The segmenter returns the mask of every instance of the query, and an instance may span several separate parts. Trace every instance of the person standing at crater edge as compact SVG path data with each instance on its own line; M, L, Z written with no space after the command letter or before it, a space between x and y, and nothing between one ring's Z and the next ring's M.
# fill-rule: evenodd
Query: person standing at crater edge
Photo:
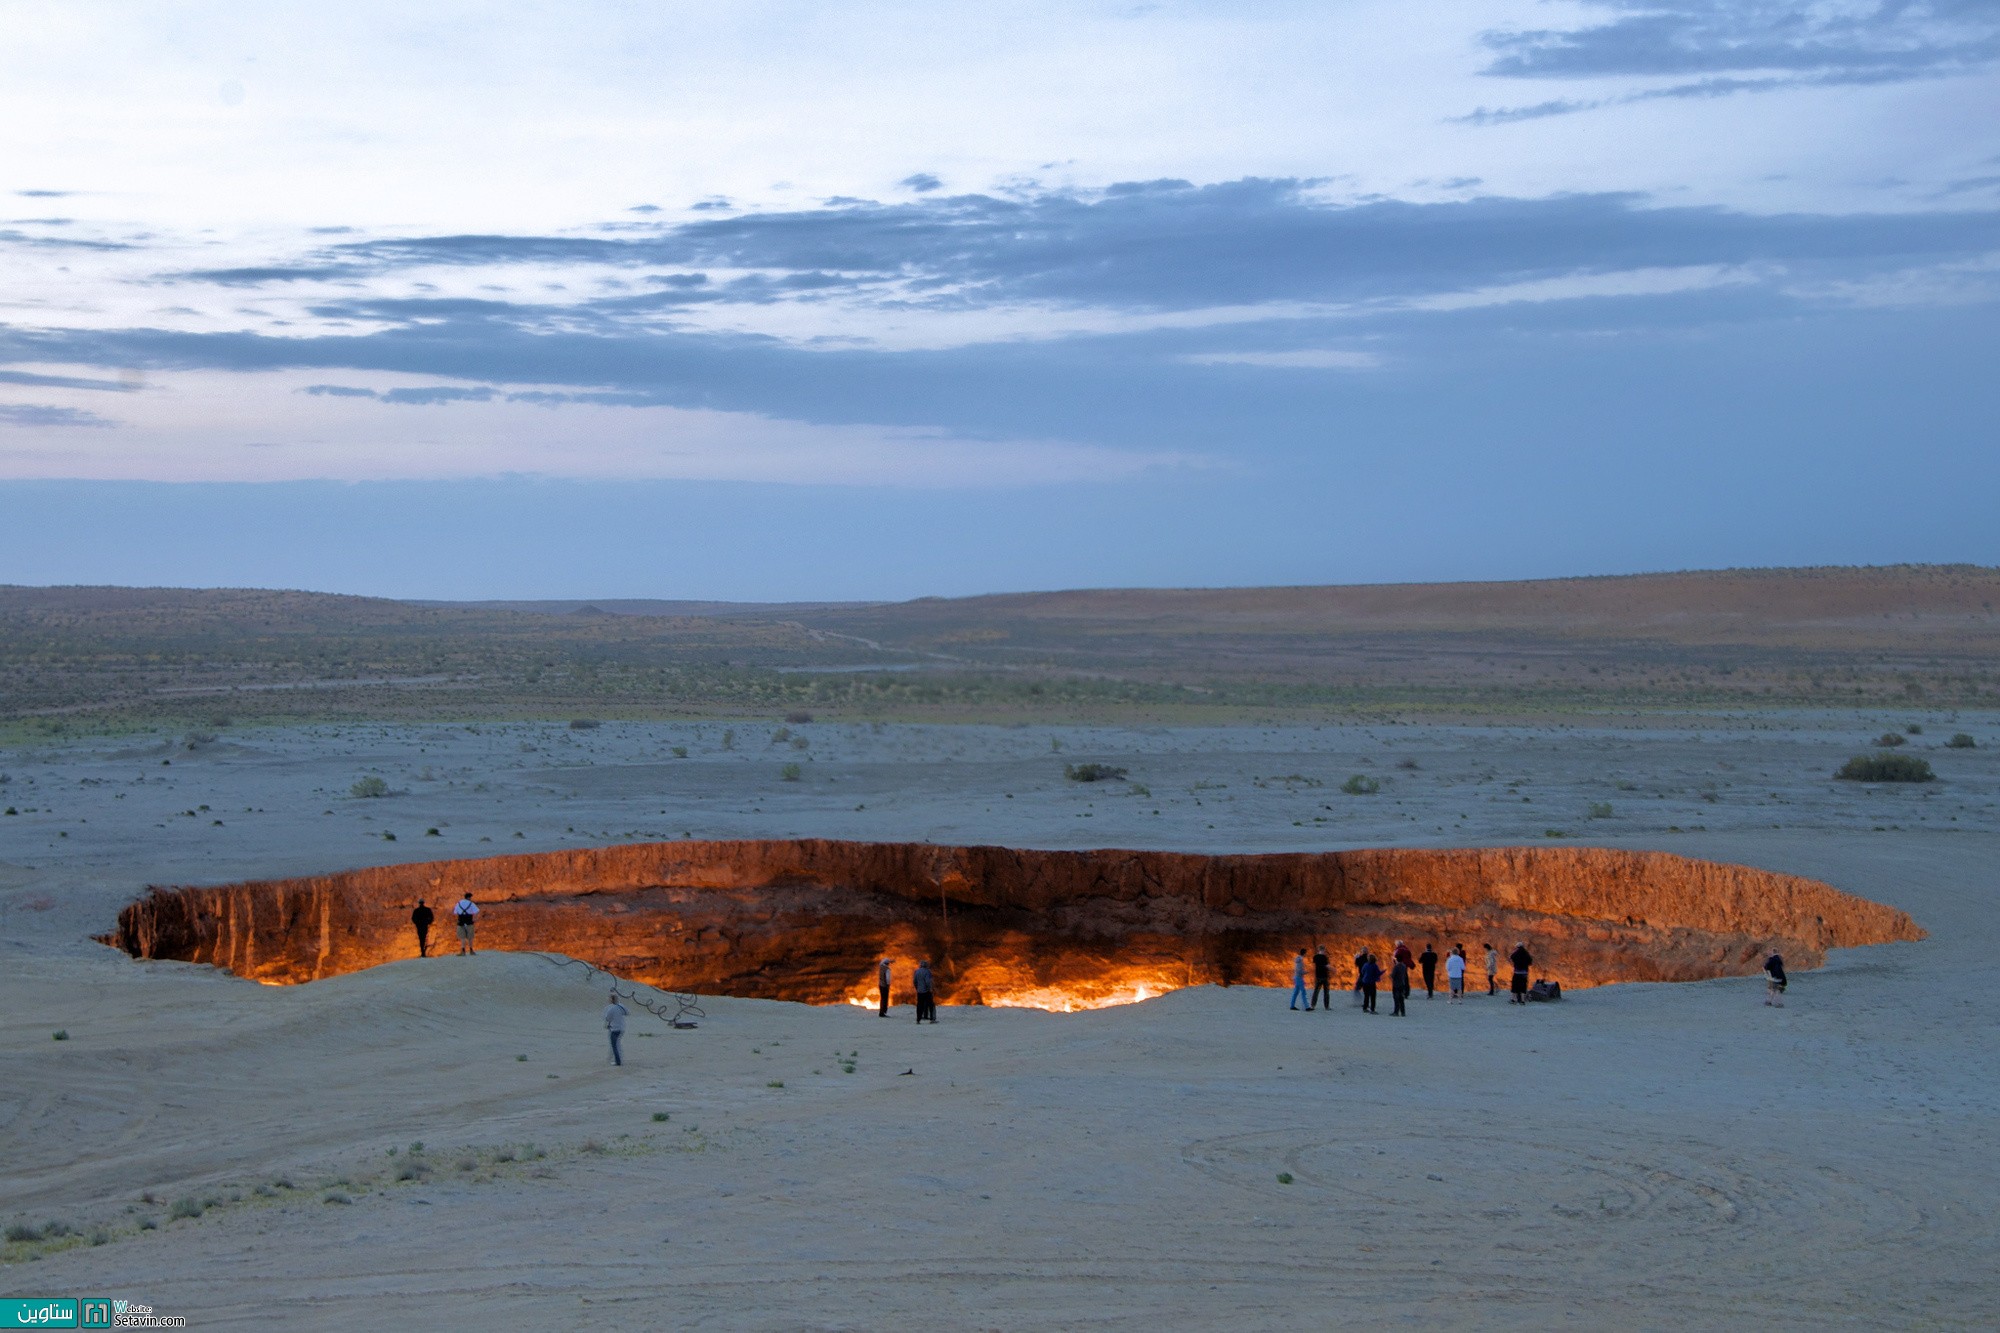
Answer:
M434 920L434 913L423 898L419 898L410 918L415 931L419 948L420 957L427 957L428 935Z
M1489 942L1485 946L1485 963L1489 986L1488 994L1489 998L1496 993L1499 956L1496 947Z
M1314 987L1307 1007L1310 1012L1323 998L1327 1012L1331 1010L1331 959L1323 946L1316 949L1313 959Z
M471 891L467 890L454 909L455 922L460 944L459 957L475 953L474 940L477 919L481 909L474 901Z
M1392 1016L1407 1016L1406 1002L1411 990L1411 978L1409 965L1400 953L1396 957L1390 974L1392 995Z
M928 958L920 961L912 976L916 994L916 1022L920 1024L928 1019L934 1026L937 1022L933 978Z
M1371 953L1364 950L1358 972L1358 987L1362 996L1362 1008L1365 1013L1376 1014L1377 987L1382 975L1382 969Z
M892 986L892 976L893 970L891 957L883 956L878 963L878 987L880 999L879 1017L887 1017Z
M1528 1003L1529 973L1533 960L1524 941L1519 941L1509 956L1512 971L1510 1003L1524 1005Z
M1449 991L1448 1004L1462 1003L1467 962L1463 944L1455 944L1446 959L1446 971Z
M617 994L615 990L609 992L609 1002L604 1015L604 1022L608 1035L612 1059L615 1066L622 1067L621 1043L629 1011L620 1002Z
M1427 994L1427 1000L1434 997L1436 968L1438 960L1434 947L1434 943L1427 941L1425 948L1418 960Z
M1782 957L1777 950L1773 948L1762 966L1767 978L1767 997L1765 1002L1767 1006L1784 1007L1784 993L1788 983Z
M1302 948L1296 952L1292 967L1293 990L1289 1008L1296 1011L1299 1007L1297 1000L1308 997L1305 984L1306 950Z

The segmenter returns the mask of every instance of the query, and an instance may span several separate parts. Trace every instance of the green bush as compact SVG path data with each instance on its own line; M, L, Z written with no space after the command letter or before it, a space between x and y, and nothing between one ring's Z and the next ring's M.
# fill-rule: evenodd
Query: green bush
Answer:
M383 778L371 775L356 781L350 788L350 795L356 798L382 798L389 795L389 786Z
M1869 782L1925 782L1934 780L1935 775L1927 761L1915 755L1891 754L1854 756L1834 774L1839 779Z
M1894 732L1887 732L1877 738L1873 743L1879 747L1890 748L1900 746L1906 743L1905 737Z
M1593 802L1588 805L1588 816L1593 819L1611 818L1614 811L1612 804L1605 802Z
M169 1211L169 1219L174 1220L199 1218L206 1210L205 1204L193 1198L182 1198L174 1203Z
M1359 795L1376 794L1380 789L1380 782L1366 775L1354 774L1342 783L1340 790L1351 795Z
M1078 765L1064 764L1064 775L1070 781L1086 783L1110 780L1123 780L1127 774L1127 769L1099 763L1086 763Z
M1959 732L1950 737L1946 744L1946 748L1959 749L1969 749L1976 748L1976 743L1973 737L1967 733Z
M788 782L796 782L802 779L802 766L797 763L786 763L781 770L781 779Z

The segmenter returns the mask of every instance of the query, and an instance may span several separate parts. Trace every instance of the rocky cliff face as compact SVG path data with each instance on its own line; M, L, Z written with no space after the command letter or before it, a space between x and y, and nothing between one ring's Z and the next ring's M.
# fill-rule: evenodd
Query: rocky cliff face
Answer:
M1553 847L1214 856L1111 850L1081 852L802 840L661 843L385 867L298 879L154 890L122 911L111 942L134 956L206 962L269 984L312 981L416 954L408 913L421 896L438 912L433 946L455 949L449 907L468 889L482 906L480 947L567 953L638 981L676 990L826 1003L872 995L874 959L894 956L900 992L917 957L931 958L945 1002L1081 1007L1133 999L1194 983L1288 982L1290 954L1301 945L1324 944L1347 975L1359 946L1464 942L1481 972L1480 946L1526 940L1542 974L1574 987L1629 980L1687 980L1754 972L1774 944L1793 966L1818 966L1829 948L1923 937L1909 916L1816 881L1660 853Z

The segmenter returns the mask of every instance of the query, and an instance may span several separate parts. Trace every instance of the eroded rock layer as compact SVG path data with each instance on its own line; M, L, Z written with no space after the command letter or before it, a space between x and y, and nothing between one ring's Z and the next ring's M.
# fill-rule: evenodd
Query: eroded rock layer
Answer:
M1480 946L1526 940L1541 973L1575 987L1621 981L1689 980L1754 972L1773 945L1795 966L1818 966L1827 949L1923 937L1907 914L1803 878L1661 853L1566 847L1221 855L1111 850L1069 851L803 840L659 843L373 868L315 877L153 890L124 910L109 941L137 957L201 961L265 983L302 983L416 955L409 913L420 895L438 912L433 947L453 949L450 905L469 889L481 905L481 949L557 951L665 989L826 1003L872 996L874 959L895 956L900 991L916 958L932 959L942 1001L1069 1008L1121 1002L1195 983L1281 983L1296 947L1323 943L1343 970L1362 943L1382 951L1392 939L1466 944L1480 972Z

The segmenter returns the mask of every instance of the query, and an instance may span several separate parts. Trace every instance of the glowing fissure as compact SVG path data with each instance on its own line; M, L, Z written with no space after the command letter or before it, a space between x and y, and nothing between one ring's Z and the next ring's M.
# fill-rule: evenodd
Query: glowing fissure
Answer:
M1632 980L1685 980L1754 973L1769 946L1800 968L1819 965L1827 949L1923 936L1907 915L1807 879L1660 853L1572 847L1361 851L1216 856L1144 851L1060 851L804 840L662 843L374 868L300 879L153 890L121 912L117 930L101 938L135 956L211 963L268 984L302 983L416 955L408 914L420 895L439 911L433 944L449 949L448 903L470 890L482 905L480 948L566 953L636 981L690 992L876 1006L875 960L896 959L893 1001L908 1004L914 962L931 959L940 1002L1069 1011L1132 1003L1193 984L1287 984L1294 950L1324 945L1344 981L1359 946L1464 942L1477 962L1482 945L1526 940L1542 971L1573 987Z

